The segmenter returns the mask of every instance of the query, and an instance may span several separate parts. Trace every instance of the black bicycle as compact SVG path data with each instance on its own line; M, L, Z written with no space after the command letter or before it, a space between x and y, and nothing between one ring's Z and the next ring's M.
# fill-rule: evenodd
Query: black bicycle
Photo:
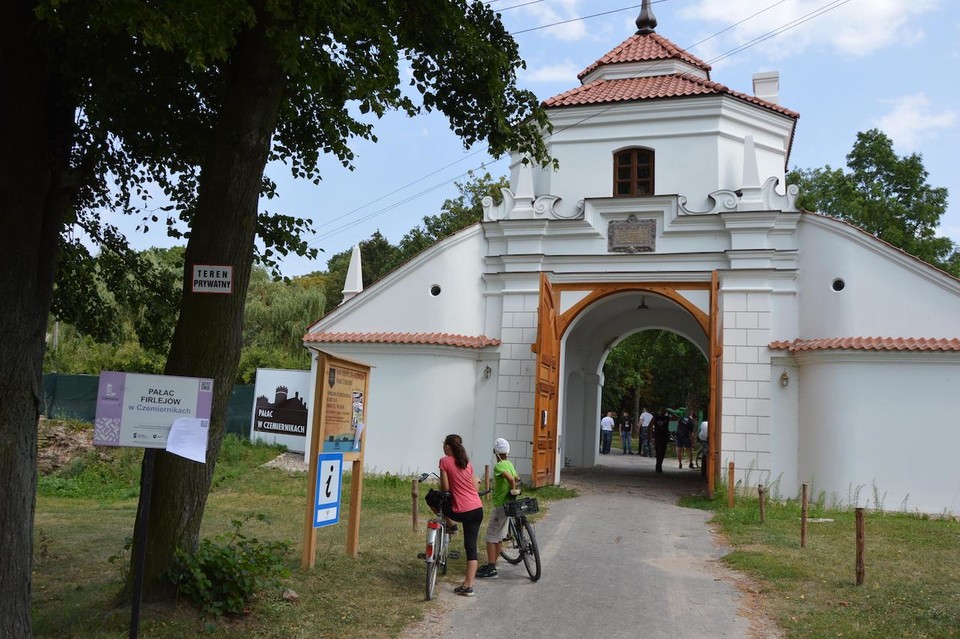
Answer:
M510 564L517 564L522 560L531 580L535 582L541 577L541 557L533 526L526 516L538 512L538 501L533 498L519 498L505 502L504 509L508 518L508 537L502 542L500 556Z

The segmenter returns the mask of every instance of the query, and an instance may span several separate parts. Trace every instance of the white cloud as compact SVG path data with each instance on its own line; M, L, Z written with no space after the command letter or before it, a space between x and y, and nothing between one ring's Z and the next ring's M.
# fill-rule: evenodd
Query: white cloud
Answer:
M922 141L933 137L937 131L955 126L958 119L957 112L949 110L935 111L924 93L882 101L893 105L892 110L878 120L876 125L890 137L898 148L908 152L917 151Z
M568 60L560 63L542 66L535 68L530 68L522 72L521 80L528 82L537 83L560 82L575 83L578 74L583 67Z
M568 20L574 21L560 24L541 31L542 35L555 38L564 41L578 41L584 39L587 35L587 29L584 20L574 20L582 15L579 0L554 0L549 3L543 2L519 7L524 15L532 20L534 26L542 26Z
M707 60L794 24L792 28L753 47L757 53L774 60L784 59L813 48L828 48L847 56L861 57L893 44L910 46L925 37L923 31L913 23L915 18L939 8L940 0L871 0L861 1L839 0L783 0L766 10L754 0L729 0L721 3L714 0L700 0L680 11L683 18L705 21L710 29L748 18L745 22L704 43L692 52Z

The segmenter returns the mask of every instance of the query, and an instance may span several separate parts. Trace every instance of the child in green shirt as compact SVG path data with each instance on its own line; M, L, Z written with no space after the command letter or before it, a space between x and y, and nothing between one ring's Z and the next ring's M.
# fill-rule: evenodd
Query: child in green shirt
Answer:
M507 459L510 449L509 443L504 438L497 438L494 445L494 451L497 461L494 467L493 510L485 535L488 563L478 569L476 576L480 578L495 578L499 576L496 566L501 547L501 543L507 531L508 520L503 507L509 496L519 495L519 476L512 463Z

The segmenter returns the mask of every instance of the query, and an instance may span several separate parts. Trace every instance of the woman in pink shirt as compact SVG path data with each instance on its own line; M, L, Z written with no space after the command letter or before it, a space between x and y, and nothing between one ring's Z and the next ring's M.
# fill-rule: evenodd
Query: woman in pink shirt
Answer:
M439 463L441 483L441 490L448 491L452 494L451 512L447 513L448 518L463 524L464 545L467 561L464 582L454 590L456 594L464 596L474 596L473 585L478 566L478 537L483 518L483 505L477 490L477 483L461 437L455 434L449 434L445 439L443 445L444 456Z

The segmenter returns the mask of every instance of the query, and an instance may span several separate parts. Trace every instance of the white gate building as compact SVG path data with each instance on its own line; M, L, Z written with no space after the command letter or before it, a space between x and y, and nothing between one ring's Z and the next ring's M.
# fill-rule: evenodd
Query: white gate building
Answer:
M832 501L928 512L960 512L960 473L940 450L960 451L960 425L953 402L960 383L960 281L848 224L795 208L796 189L783 184L798 114L777 103L777 73L756 74L753 95L741 94L711 80L709 66L654 32L656 22L646 9L638 20L638 32L581 72L578 87L545 101L554 129L546 142L560 169L542 170L513 157L510 184L500 203L485 202L484 221L437 244L362 292L357 262L345 288L345 303L310 326L304 344L373 365L365 460L368 472L410 473L435 468L445 434L461 433L477 468L490 461L493 438L507 437L517 469L537 484L561 482L565 465L596 465L603 363L615 344L636 331L661 328L684 336L701 350L711 366L711 436L715 447L714 470L735 461L738 481L778 485L781 497L794 496L805 481Z

